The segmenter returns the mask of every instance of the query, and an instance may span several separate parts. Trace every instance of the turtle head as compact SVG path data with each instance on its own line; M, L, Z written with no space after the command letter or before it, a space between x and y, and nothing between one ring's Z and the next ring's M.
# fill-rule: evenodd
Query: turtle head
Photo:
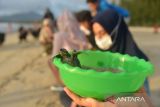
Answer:
M61 48L59 54L63 57L70 57L70 55L68 51L66 49L62 48L62 50Z

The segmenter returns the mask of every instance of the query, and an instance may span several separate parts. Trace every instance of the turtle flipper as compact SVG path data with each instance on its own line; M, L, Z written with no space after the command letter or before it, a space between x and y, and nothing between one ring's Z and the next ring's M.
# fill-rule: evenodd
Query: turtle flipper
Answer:
M72 55L72 61L74 66L76 66L81 67L81 66L80 62L78 58L78 54L79 54L81 53L75 50L73 50Z

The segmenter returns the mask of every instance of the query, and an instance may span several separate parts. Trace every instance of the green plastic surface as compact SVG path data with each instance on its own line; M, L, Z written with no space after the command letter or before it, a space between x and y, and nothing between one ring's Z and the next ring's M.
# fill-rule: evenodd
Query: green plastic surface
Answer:
M147 76L151 75L153 72L153 65L149 62L146 61L142 59L138 59L137 57L132 57L128 55L122 55L118 53L105 52L97 51L92 51L88 50L86 51L81 51L81 54L78 55L78 59L80 60L81 65L83 65L91 67L109 67L116 68L121 70L123 71L118 73L108 72L98 72L94 70L90 69L88 70L82 69L78 67L74 67L67 64L61 62L60 58L55 57L53 60L53 63L59 70L61 78L66 86L75 93L83 97L90 97L95 98L99 100L103 100L110 96L115 95L117 95L123 93L128 93L137 91L140 87L142 87Z

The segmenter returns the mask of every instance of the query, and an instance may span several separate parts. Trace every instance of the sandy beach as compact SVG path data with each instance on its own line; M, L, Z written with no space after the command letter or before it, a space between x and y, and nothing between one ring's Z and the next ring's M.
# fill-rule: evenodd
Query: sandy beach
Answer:
M59 97L59 92L51 92L49 87L56 84L54 77L51 71L48 66L47 61L49 57L45 56L42 56L43 50L38 41L33 38L29 35L28 42L20 43L19 45L18 40L17 33L13 33L8 35L7 34L6 41L3 46L0 47L0 107L64 107L60 104ZM156 107L160 107L160 101L159 103L160 95L160 56L160 33L158 34L153 34L152 32L142 31L138 31L134 30L133 33L134 37L138 44L141 48L149 57L151 61L155 66L155 71L154 75L149 78L152 94L152 100L155 106ZM13 97L8 97L11 96Z
M29 37L28 43L24 43L20 44L18 43L17 34L13 34L11 35L7 35L6 42L3 47L0 48L0 97L6 99L0 101L0 107L61 107L58 97L58 92L51 92L50 90L50 86L54 84L54 78L47 64L47 61L48 57L44 57L42 56L43 50L39 43L31 37ZM4 98L10 95L15 97L12 102L12 99ZM13 96L12 93L17 93ZM7 101L4 100L7 99ZM6 102L9 101L8 103Z

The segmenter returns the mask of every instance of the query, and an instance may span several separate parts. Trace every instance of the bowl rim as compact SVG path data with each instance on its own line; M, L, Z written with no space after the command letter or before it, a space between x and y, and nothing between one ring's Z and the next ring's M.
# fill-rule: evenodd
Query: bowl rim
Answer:
M52 63L57 67L60 69L64 69L68 72L80 73L82 74L83 71L83 75L88 75L88 74L92 75L95 74L93 75L98 74L98 75L100 74L110 76L127 76L134 75L136 76L138 72L139 77L142 73L143 76L145 73L145 76L148 76L153 74L154 70L154 68L152 64L150 63L152 62L146 61L143 59L141 59L135 56L131 56L127 54L121 54L116 52L116 53L111 52L109 51L105 51L106 54L112 54L120 56L118 57L124 56L122 57L127 57L135 60L136 61L135 63L137 62L144 63L140 65L146 68L146 69L141 71L141 74L139 71L129 72L130 73L126 72L121 72L117 73L109 72L97 72L96 70L92 69L90 69L86 70L79 67L74 67L66 63L62 63L61 59L56 57L56 56L52 58ZM85 53L92 52L100 53L104 53L104 51L96 50L97 51L93 50L95 51L91 50L82 50L84 51L80 51L80 53L85 52ZM74 72L75 71L77 72Z

